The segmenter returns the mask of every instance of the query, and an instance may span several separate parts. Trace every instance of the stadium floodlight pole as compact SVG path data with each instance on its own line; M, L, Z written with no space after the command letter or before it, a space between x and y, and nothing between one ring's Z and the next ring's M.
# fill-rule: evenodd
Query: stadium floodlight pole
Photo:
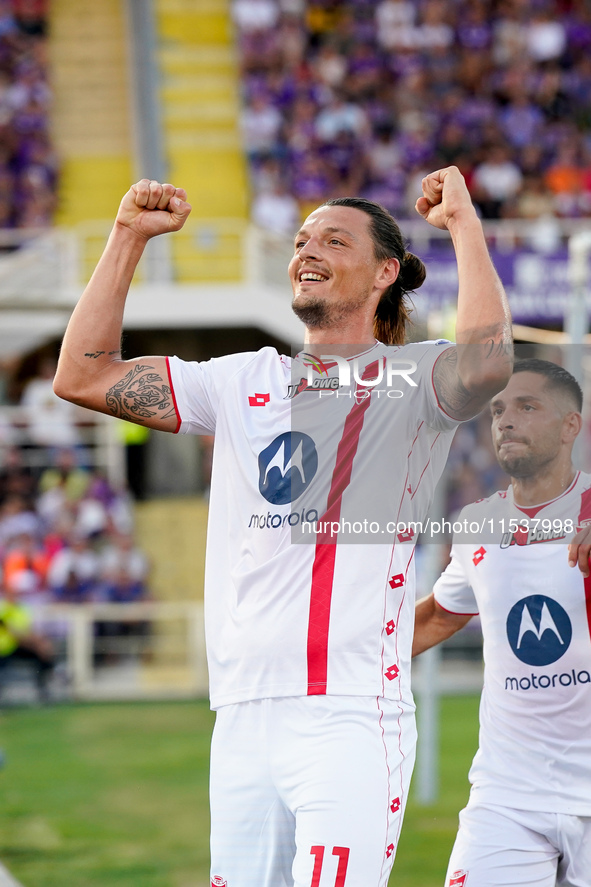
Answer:
M570 289L570 296L565 317L565 328L572 346L581 346L588 331L588 319L587 296L589 288L589 255L591 251L591 231L582 231L573 235L569 241L569 255L568 262ZM579 373L569 369L581 383L581 364L577 367Z
M566 367L584 388L584 374L583 355L585 338L588 331L589 317L587 298L590 287L589 255L591 251L591 231L585 230L572 235L569 241L568 273L570 286L570 295L565 316L565 331L568 335L569 343ZM575 459L588 470L587 455L588 432L584 432L575 443L574 452Z
M163 141L163 132L161 106L159 95L159 79L154 0L126 0L126 9L130 65L129 72L133 103L132 107L135 163L137 178L150 178L160 182L168 182ZM169 238L155 237L146 245L145 257L149 280L169 283L174 279Z

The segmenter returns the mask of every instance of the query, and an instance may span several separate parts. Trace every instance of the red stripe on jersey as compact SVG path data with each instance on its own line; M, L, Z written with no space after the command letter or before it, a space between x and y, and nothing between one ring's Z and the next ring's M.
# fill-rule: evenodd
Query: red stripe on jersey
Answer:
M168 356L164 359L166 360L166 364L168 376L174 408L177 419L177 426L174 432L175 434L179 432L181 425L181 420L180 413L178 407L172 379L169 360Z
M586 611L590 636L591 634L591 576L583 579L584 585L585 599Z
M581 510L578 518L578 522L577 526L580 526L583 521L587 521L591 519L591 489L584 491L581 497ZM590 635L591 635L591 577L583 579L584 586L586 611Z
M585 521L591 520L591 489L586 489L581 496L581 509L578 518L577 526L581 526L582 522Z
M318 532L312 574L307 647L308 695L326 695L328 664L328 644L330 613L337 545L329 531ZM342 436L337 449L336 459L330 486L325 514L319 519L319 523L339 521L343 494L350 481L354 458L357 451L365 414L371 402L371 395L354 404L345 421ZM375 361L364 370L363 379L375 378L379 364ZM358 386L355 392L368 390L365 386Z

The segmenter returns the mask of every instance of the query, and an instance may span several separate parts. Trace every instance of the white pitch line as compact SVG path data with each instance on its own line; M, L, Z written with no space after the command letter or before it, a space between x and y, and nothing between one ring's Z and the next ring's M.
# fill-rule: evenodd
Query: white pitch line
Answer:
M23 887L8 871L0 862L0 887Z

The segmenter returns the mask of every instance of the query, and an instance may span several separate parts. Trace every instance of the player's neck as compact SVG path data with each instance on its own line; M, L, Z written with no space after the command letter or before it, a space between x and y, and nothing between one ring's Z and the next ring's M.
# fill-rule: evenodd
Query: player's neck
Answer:
M563 494L571 485L576 474L576 470L571 462L552 471L542 470L539 474L524 478L512 478L513 497L516 504L525 507L530 507L554 500Z
M316 347L322 348L328 345L338 347L343 356L350 356L374 345L376 341L373 331L373 317L370 322L360 323L358 318L345 319L337 325L332 325L327 329L306 328L305 343L306 348L313 353ZM346 353L348 348L351 354Z

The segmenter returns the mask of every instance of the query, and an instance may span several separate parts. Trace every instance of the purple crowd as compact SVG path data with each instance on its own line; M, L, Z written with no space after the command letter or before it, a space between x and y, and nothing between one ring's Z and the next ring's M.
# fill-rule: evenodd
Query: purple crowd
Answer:
M232 9L240 55L243 96L242 135L250 169L253 219L263 226L287 232L311 207L334 195L355 194L379 201L399 218L412 217L423 174L451 163L460 167L483 219L591 216L591 7L586 0L280 0L233 0Z
M52 95L48 82L47 38L48 0L0 0L0 228L28 228L45 227L51 223L56 203L57 175L57 162L50 135L50 119Z

